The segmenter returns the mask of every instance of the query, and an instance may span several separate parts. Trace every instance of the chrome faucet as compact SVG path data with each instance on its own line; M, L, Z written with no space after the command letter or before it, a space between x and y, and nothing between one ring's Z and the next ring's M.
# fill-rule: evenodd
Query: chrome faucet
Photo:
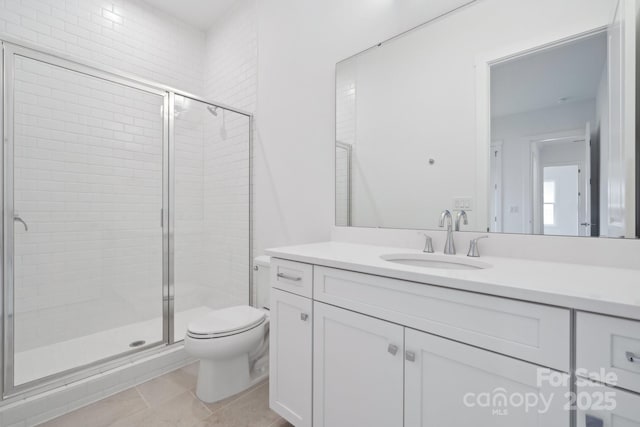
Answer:
M454 255L456 254L455 246L453 238L453 221L451 213L449 210L444 210L441 214L439 224L440 228L445 226L445 219L447 223L447 236L444 251L445 254Z
M461 210L456 213L455 227L455 231L460 231L460 222L462 218L463 220L464 225L468 225L468 220L466 211L462 210Z

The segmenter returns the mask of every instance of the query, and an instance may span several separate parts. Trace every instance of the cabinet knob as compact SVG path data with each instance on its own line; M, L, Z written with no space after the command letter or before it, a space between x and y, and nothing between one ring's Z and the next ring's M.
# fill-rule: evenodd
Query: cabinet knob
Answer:
M625 355L626 359L631 363L640 363L640 355L635 354L631 352L626 352Z
M389 344L388 348L388 352L393 355L395 356L397 354L398 350L398 346L391 344Z
M300 319L303 321L307 321L309 317L309 315L305 313L301 313L300 315Z
M585 424L586 427L603 427L605 422L601 419L588 415L586 415Z
M410 351L407 351L405 354L405 359L410 362L414 362L416 357L415 353Z

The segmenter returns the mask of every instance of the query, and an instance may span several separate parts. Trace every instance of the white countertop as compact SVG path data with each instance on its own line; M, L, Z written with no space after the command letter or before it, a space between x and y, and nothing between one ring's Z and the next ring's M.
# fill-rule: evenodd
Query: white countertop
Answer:
M550 262L532 261L521 259L492 257L468 258L465 254L445 256L463 263L469 260L491 264L490 268L478 270L450 270L403 265L383 260L381 256L391 254L423 254L420 250L376 246L337 242L319 243L270 249L264 252L273 257L422 283L522 300L635 319L640 319L640 270L635 270ZM443 254L433 254L441 259Z

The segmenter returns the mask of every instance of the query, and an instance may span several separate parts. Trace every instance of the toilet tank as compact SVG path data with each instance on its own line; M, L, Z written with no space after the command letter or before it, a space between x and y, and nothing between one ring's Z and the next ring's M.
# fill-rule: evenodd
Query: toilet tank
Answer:
M254 259L254 281L256 292L256 307L261 309L264 308L269 308L270 304L270 256L259 256Z

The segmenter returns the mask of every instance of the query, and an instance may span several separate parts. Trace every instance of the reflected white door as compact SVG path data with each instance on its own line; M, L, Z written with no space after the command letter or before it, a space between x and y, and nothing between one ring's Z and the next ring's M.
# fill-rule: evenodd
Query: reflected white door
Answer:
M579 186L580 168L578 164L573 165L549 166L543 168L543 222L545 235L562 235L575 236L579 235L580 207L580 190Z

